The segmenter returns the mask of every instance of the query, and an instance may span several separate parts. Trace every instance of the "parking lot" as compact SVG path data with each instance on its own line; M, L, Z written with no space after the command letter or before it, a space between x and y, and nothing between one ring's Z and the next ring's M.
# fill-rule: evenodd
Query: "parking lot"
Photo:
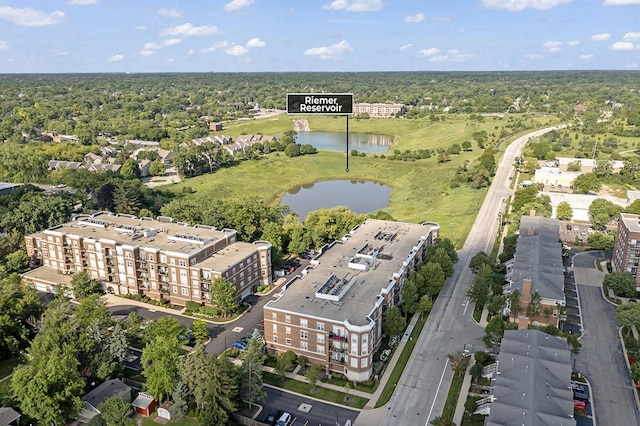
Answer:
M564 258L563 264L565 269L564 288L566 303L566 318L561 321L560 328L565 331L581 336L582 335L581 316L579 303L579 299L572 266L573 262L573 254L569 253L569 255Z
M587 240L590 234L594 232L593 228L591 228L590 224L568 223L562 223L560 229L560 237L563 243L575 244L586 243Z

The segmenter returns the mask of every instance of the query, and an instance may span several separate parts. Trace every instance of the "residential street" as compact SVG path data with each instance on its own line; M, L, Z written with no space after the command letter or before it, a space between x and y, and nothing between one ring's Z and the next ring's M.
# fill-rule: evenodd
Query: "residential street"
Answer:
M472 280L472 275L468 267L469 259L479 251L490 252L498 231L498 212L502 205L501 199L511 194L509 177L513 172L513 164L522 147L529 139L553 130L555 126L533 132L519 138L508 146L502 157L491 186L481 207L463 248L458 252L459 258L453 277L448 280L436 302L418 342L401 378L395 393L390 402L381 412L381 425L405 426L416 425L423 426L442 412L452 374L448 364L447 354L462 349L464 344L471 344L475 347L485 347L481 340L484 330L472 320L473 307L469 304L466 294ZM446 237L445 227L442 223L441 236Z

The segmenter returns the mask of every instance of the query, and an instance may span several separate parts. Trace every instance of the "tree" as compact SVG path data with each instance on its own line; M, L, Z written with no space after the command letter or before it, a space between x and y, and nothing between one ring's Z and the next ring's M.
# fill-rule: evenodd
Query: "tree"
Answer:
M102 417L105 422L106 426L126 426L131 423L130 418L133 414L133 408L131 404L125 401L122 397L116 396L107 399L104 403L100 404L99 409Z
M188 412L188 394L189 392L187 387L182 381L178 381L175 389L172 395L172 398L174 403L171 409L171 413L173 417L178 418L184 417Z
M287 353L281 353L276 355L276 359L275 370L276 374L280 377L282 383L285 381L286 375L287 370L291 367L292 363Z
M178 373L180 380L186 387L190 396L192 396L198 409L203 409L207 401L207 394L209 391L211 370L215 360L212 356L206 353L204 346L201 342L198 342L194 350L188 355L180 359L178 366Z
M494 294L491 299L487 308L490 315L497 315L501 313L504 308L506 304L506 298L501 295L496 295Z
M596 198L590 205L588 210L593 226L598 229L604 229L607 224L614 218L618 216L622 212L623 208L619 205L615 204L608 200L600 198Z
M626 303L620 305L616 307L616 317L620 323L622 327L629 329L636 326L636 329L640 329L640 304L634 303Z
M438 247L435 252L435 253L429 260L429 262L434 262L440 264L445 275L446 278L452 275L454 271L454 263L450 257L448 251L443 247Z
M601 250L605 250L612 251L614 247L615 239L615 234L613 233L594 232L589 235L587 239L587 243L594 249Z
M485 328L485 334L483 340L487 348L493 348L495 352L497 346L500 342L504 334L506 328L506 324L504 320L501 316L493 316Z
M597 193L601 189L602 185L596 175L592 173L585 173L576 177L573 183L574 188L574 192L587 194L591 192Z
M632 298L636 296L636 284L635 279L631 273L626 271L624 272L613 272L608 274L604 277L603 284L614 291L617 296Z
M248 343L246 352L240 368L240 372L241 384L240 391L243 400L248 402L250 406L254 403L266 400L267 394L263 387L262 368L265 359L265 355L262 349L262 345L256 338L251 338Z
M388 308L384 315L384 332L386 335L391 337L399 335L404 331L407 325L406 321L402 315L399 308L394 306Z
M462 350L460 350L447 355L452 371L458 376L460 377L464 376L467 368L470 361L470 356L464 354Z
M29 257L24 250L19 249L11 253L7 254L4 260L4 270L5 274L18 273L26 272L29 268L30 261Z
M573 215L573 211L569 203L565 201L564 201L560 203L559 203L556 209L556 217L560 220L571 220L571 219Z
M472 145L470 141L466 141L462 142L461 146L464 151L471 151L472 149Z
M163 176L166 172L166 168L165 164L160 161L153 161L150 165L148 170L150 175L155 176Z
M403 301L402 308L405 314L413 314L417 310L418 306L418 301L419 297L416 285L413 281L409 279L404 282L402 291L402 295Z
M144 338L146 342L150 342L154 340L158 337L162 337L166 339L173 339L178 340L180 336L185 333L186 329L174 316L165 316L149 322L144 330Z
M522 307L521 306L521 299L520 292L518 289L514 289L508 297L509 302L510 306L510 310L513 314L514 318L517 320L518 316L521 311Z
M124 181L118 183L115 187L113 193L113 201L115 212L120 213L137 215L140 209L141 205L142 192L138 185L137 181Z
M204 410L201 411L198 419L200 424L204 426L213 425L220 425L227 424L229 417L229 413L236 411L237 407L235 402L238 396L238 391L237 378L235 374L235 368L228 357L219 357L209 366L209 378L205 397Z
M491 284L493 279L493 273L490 265L484 263L480 268L471 285L467 293L468 298L475 304L477 309L482 309L487 303L489 301Z
M433 303L429 295L425 295L420 298L418 305L418 310L422 316L428 316L432 309L433 305Z
M469 263L469 267L474 274L477 274L479 270L482 265L490 265L493 263L490 258L484 251L480 251L474 255L471 259Z
M178 361L181 350L178 340L174 338L158 335L144 347L142 354L141 361L143 369L143 374L147 380L147 388L149 393L160 402L173 393L178 377Z
M636 362L632 367L631 365L631 370L630 374L632 379L634 383L640 383L640 363Z
M567 170L570 171L580 171L581 169L581 161L579 160L574 160L576 161L569 162L567 166Z
M300 145L295 143L290 143L286 145L284 152L288 157L296 157L301 155L300 149Z
M112 330L106 346L107 351L114 359L120 363L124 362L128 356L128 341L126 331L123 327L121 323L117 322L114 326Z
M432 299L441 291L446 280L445 273L440 263L430 261L422 266L417 276L421 279L417 283L418 291L419 295L429 295Z
M540 307L541 297L538 291L537 290L530 296L530 299L529 303L527 307L527 315L531 317L536 316L540 314Z
M97 280L91 279L87 271L85 271L75 273L71 277L71 285L74 296L78 299L81 299L93 294L102 294L102 286Z
M215 278L211 286L211 303L218 307L222 311L224 318L238 309L237 296L237 292L234 284L224 278Z
M191 325L191 331L195 339L200 340L206 340L209 336L209 331L207 327L207 323L203 320L194 320Z
M132 158L128 158L124 163L120 169L120 175L126 180L130 180L140 178L141 175L141 171L137 161Z
M321 369L320 365L314 364L306 371L306 376L308 380L312 390L316 388L316 382Z

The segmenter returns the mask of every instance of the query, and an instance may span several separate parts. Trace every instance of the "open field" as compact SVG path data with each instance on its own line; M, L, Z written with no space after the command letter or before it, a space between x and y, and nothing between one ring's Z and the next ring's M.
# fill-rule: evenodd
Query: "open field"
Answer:
M435 155L428 159L413 161L391 160L370 154L365 157L349 157L349 172L345 171L345 154L341 152L322 151L317 154L290 158L281 153L274 153L260 160L244 161L237 165L219 170L214 173L188 179L165 188L180 195L186 186L196 191L187 197L228 198L259 197L270 203L277 204L286 191L296 185L303 185L325 180L346 179L373 180L392 187L389 205L385 210L397 220L411 222L434 221L440 223L442 236L452 238L456 246L461 246L471 226L486 190L474 190L464 186L451 189L449 184L458 167L468 161L470 165L483 153L473 141L471 151L449 156L451 161L439 164ZM471 133L485 129L490 135L508 123L507 119L488 118L483 124L469 121L466 115L443 115L447 119L433 123L428 119L413 120L379 119L350 120L349 132L357 132L394 135L394 142L389 151L448 148L453 144L472 140ZM224 134L235 136L242 134L277 134L292 129L292 116L281 116L259 120L242 121L225 124ZM311 117L310 122L311 129L321 131L345 131L345 117ZM550 117L541 119L527 119L526 122L539 127L550 122Z

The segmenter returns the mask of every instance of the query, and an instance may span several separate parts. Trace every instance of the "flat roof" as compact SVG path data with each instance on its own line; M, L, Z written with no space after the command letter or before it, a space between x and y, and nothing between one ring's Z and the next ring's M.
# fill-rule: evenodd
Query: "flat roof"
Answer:
M388 287L395 273L399 271L416 246L431 233L434 228L438 228L437 224L416 224L372 219L368 219L365 223L356 228L341 240L334 243L317 258L317 266L307 270L307 274L294 281L281 293L281 297L268 303L265 307L303 313L307 315L325 318L340 322L348 320L350 324L363 326L369 324L367 317L374 307L382 290ZM350 262L362 268L358 269L349 266Z
M237 242L220 250L209 257L197 263L196 266L201 267L209 268L216 271L224 271L232 266L236 264L256 251L256 244L244 242Z
M40 282L45 282L54 285L61 284L59 285L70 286L71 282L71 275L67 275L58 273L58 271L48 266L42 266L24 273L21 275L25 279L29 279L36 280Z
M41 237L52 232L76 235L97 240L112 240L119 244L157 249L185 254L192 254L214 243L236 233L236 231L228 229L220 230L210 227L199 225L194 227L178 222L172 222L171 218L156 220L149 218L138 218L128 215L119 215L108 213L100 213L93 215L81 215L76 217L74 221L68 222L59 226L50 228L36 235Z
M622 220L627 228L632 232L640 232L640 224L639 222L640 216L634 214L626 213L621 213L620 216L620 220Z

